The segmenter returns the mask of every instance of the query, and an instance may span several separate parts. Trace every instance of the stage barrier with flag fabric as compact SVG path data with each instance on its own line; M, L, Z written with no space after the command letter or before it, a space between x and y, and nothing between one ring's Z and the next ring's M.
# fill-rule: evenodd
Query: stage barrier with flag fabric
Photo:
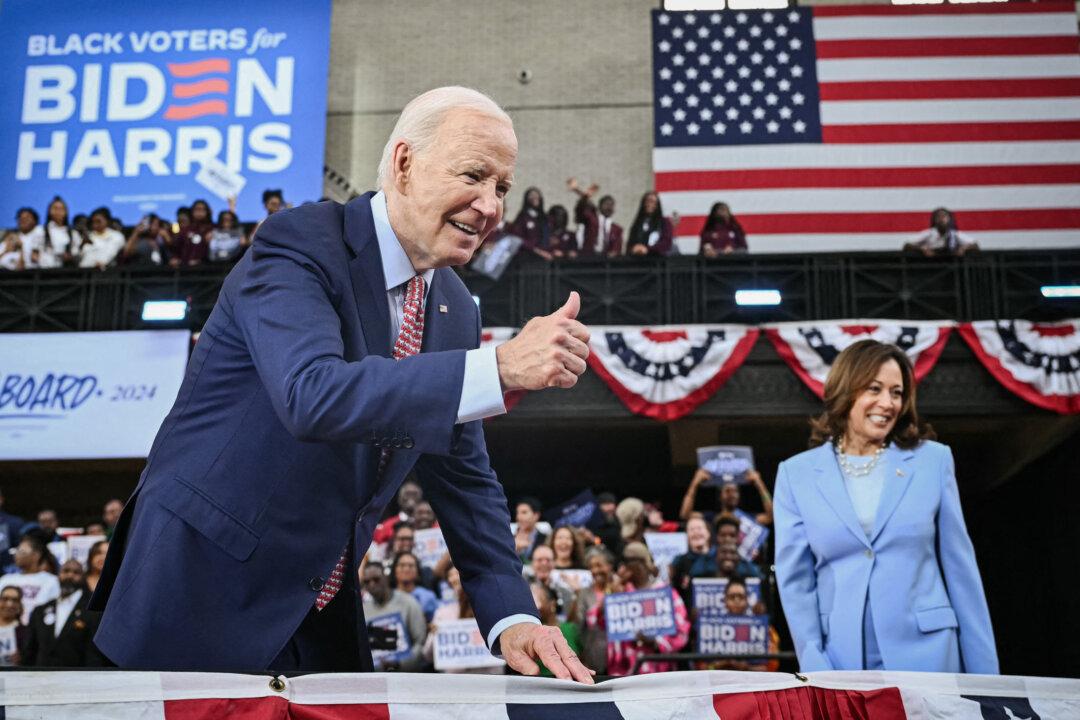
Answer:
M471 720L661 720L665 719L762 720L983 720L1012 717L1033 720L1074 720L1080 716L1080 681L1048 678L917 673L828 672L799 676L778 673L676 672L615 679L591 687L550 679L479 675L383 674L327 674L273 679L268 676L200 673L15 671L5 673L0 691L0 716L11 719L48 717L57 720L96 717L118 720L197 720L236 717L252 720L445 720L456 717Z
M755 327L736 325L687 325L649 328L609 326L591 326L589 366L633 413L664 421L676 420L690 413L714 394L744 361L760 334Z
M987 370L1005 387L1031 404L1063 414L1080 414L1080 320L1073 319L1055 323L1035 323L1024 320L979 321L961 324L958 328L960 334Z
M929 227L931 209L944 205L955 213L960 230L971 233L983 248L1072 247L1080 238L1080 62L1075 4L1051 1L1031 3L827 6L718 12L652 11L654 178L666 212L679 212L676 239L684 253L697 253L700 231L714 201L726 201L745 229L754 252L869 250L897 250Z
M896 345L906 353L912 362L917 382L926 376L937 362L953 326L952 322L893 320L838 320L778 323L765 326L765 331L778 353L807 386L819 397L824 396L824 384L831 366L841 351L860 340L871 339Z

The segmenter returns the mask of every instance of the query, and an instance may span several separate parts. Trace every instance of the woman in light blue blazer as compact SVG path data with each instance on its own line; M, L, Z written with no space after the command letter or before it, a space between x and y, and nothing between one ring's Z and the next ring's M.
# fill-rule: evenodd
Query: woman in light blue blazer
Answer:
M864 339L844 350L835 360L824 388L825 412L812 422L811 449L782 462L778 471L774 499L777 582L802 671L876 669L998 674L998 663L990 618L973 549L962 515L950 448L933 441L933 431L917 419L914 374L908 356L895 346Z

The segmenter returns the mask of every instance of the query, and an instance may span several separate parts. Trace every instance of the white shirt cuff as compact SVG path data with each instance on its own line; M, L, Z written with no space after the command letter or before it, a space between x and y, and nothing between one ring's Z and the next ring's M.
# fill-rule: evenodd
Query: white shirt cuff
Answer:
M456 422L460 424L501 414L506 412L499 375L495 346L469 350L466 355L462 392Z
M497 653L494 650L496 642L503 631L512 625L525 622L540 625L540 621L534 616L526 614L516 614L503 619L494 625L489 633L487 640L489 649L492 649L492 654L499 659L503 659L501 652Z

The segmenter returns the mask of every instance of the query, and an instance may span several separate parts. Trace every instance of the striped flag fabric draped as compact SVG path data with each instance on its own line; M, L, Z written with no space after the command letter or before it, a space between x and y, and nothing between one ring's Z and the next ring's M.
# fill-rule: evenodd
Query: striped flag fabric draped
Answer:
M65 720L90 717L114 720L214 720L227 717L248 720L571 720L663 720L667 718L714 720L895 720L934 718L941 720L979 720L1014 717L1035 720L1073 720L1080 712L1080 681L1028 677L872 672L827 672L798 676L781 673L711 671L662 673L610 680L591 687L550 679L482 675L392 674L326 674L274 679L257 675L196 673L19 671L5 673L0 689L0 718Z
M1055 0L1051 2L914 6L853 5L768 11L684 12L653 10L654 178L666 213L679 212L676 238L683 252L697 252L699 232L714 201L727 202L746 230L752 252L896 250L929 226L930 210L943 205L954 211L959 228L986 248L1080 246L1080 59L1075 5Z

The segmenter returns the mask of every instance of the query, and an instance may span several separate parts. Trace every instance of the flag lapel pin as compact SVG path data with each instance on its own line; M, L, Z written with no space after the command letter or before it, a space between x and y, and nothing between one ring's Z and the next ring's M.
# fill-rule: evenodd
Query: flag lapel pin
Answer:
M444 304L440 304L438 307L440 313L444 313L442 314L448 313L448 306Z

